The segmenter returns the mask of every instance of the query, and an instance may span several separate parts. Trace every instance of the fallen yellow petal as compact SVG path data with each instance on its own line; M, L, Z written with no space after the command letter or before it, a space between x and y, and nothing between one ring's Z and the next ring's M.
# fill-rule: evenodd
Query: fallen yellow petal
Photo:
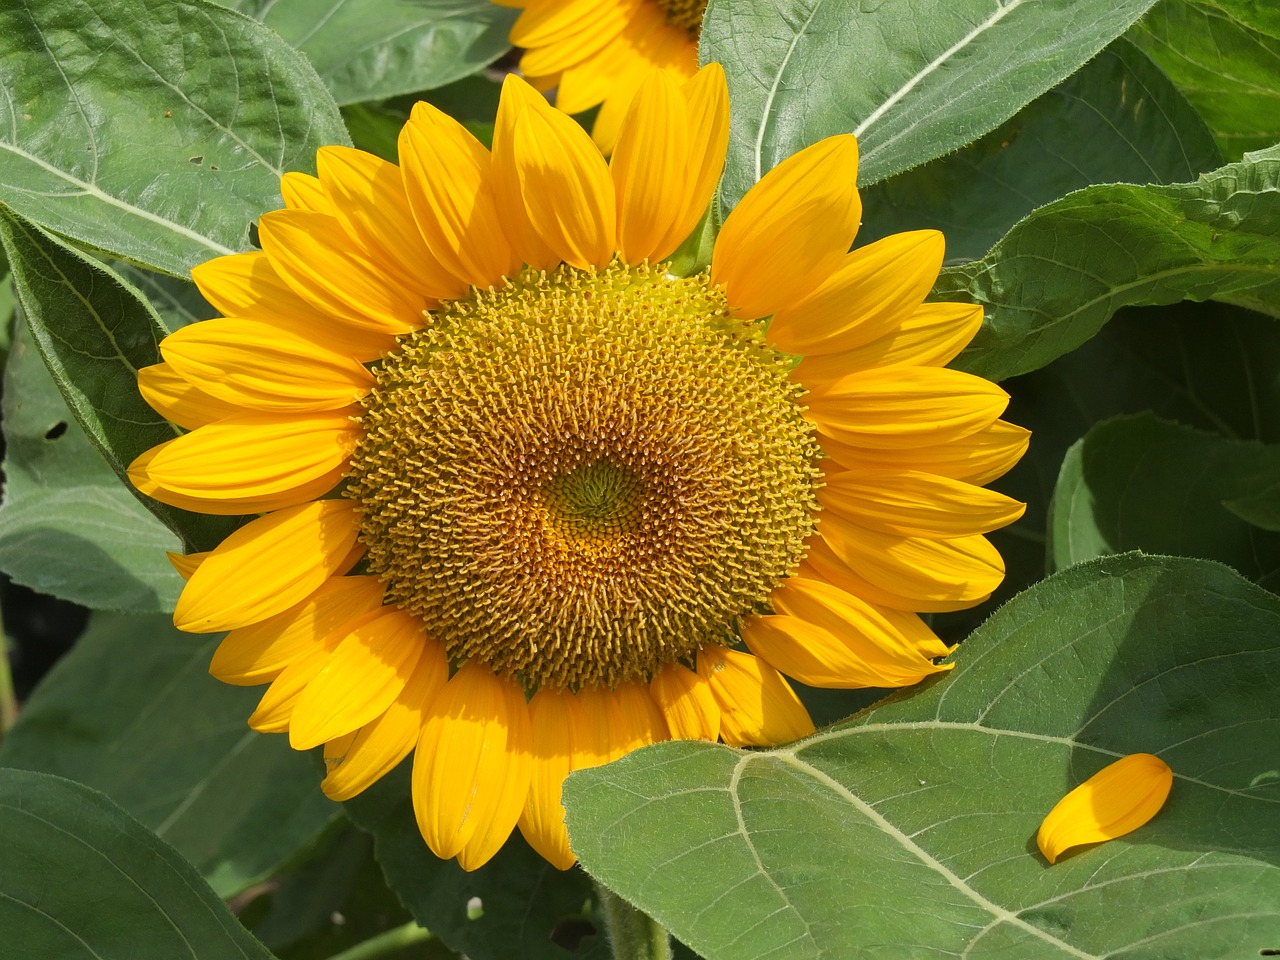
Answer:
M1053 864L1063 852L1078 845L1110 840L1131 832L1150 821L1164 805L1172 785L1172 772L1166 763L1154 755L1141 753L1127 756L1107 766L1068 793L1043 820L1037 835L1037 845L1048 861Z

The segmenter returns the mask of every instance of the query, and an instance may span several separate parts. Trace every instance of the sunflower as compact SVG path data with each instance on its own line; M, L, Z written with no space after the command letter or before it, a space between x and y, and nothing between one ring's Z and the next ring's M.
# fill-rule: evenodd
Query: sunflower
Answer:
M433 852L472 870L492 857L515 827L557 868L573 864L559 795L565 775L665 738L718 739L735 746L788 742L814 730L805 708L783 675L822 687L902 687L949 667L936 661L950 652L916 613L964 608L987 597L1004 576L1000 556L981 535L1020 516L1023 505L981 487L1020 458L1028 434L999 419L1008 397L988 381L943 367L975 333L983 314L976 305L921 303L940 268L944 243L937 232L902 233L849 252L860 219L854 137L831 137L793 156L765 175L725 220L707 270L673 276L667 259L700 221L719 179L727 142L727 93L722 70L713 64L685 82L657 70L641 85L608 165L587 134L516 76L505 80L491 152L445 114L419 103L399 136L399 166L347 147L321 149L317 176L284 175L285 208L260 218L261 251L218 258L193 271L201 291L225 317L181 328L160 344L164 362L140 371L140 388L152 406L189 432L142 455L129 470L137 489L167 504L212 514L257 514L210 552L176 560L187 581L173 617L188 632L226 631L210 670L229 684L269 684L249 723L305 749L324 745L326 795L341 801L360 792L414 751L411 794L419 828Z
M499 5L523 9L510 34L511 43L524 49L520 62L521 72L540 90L556 89L556 106L573 115L600 106L591 131L596 142L607 156L613 150L628 107L647 75L655 68L671 71L683 80L693 76L697 69L699 33L707 0L492 0Z

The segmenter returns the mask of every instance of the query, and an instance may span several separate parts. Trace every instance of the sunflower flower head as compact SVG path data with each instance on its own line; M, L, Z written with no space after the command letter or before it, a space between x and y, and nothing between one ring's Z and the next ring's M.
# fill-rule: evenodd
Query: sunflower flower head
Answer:
M613 151L629 104L649 73L657 67L685 80L697 72L699 34L707 0L492 0L498 4L523 10L510 32L511 43L523 49L520 67L525 76L540 90L556 90L556 106L573 115L599 106L591 134L606 155Z
M707 270L677 277L666 262L706 212L724 161L728 115L724 73L714 64L687 79L652 71L630 106L609 163L584 132L518 77L505 82L491 151L433 107L418 104L400 136L399 165L337 146L320 151L317 176L285 175L285 209L261 217L262 251L219 258L193 271L202 292L224 316L174 332L138 381L150 404L189 432L140 456L129 472L139 490L172 505L208 513L256 515L210 553L178 559L186 583L174 621L191 632L227 631L210 671L229 684L269 684L249 724L325 751L327 796L351 798L414 752L412 786L417 823L431 849L471 870L490 859L517 825L533 847L561 869L573 864L559 795L566 774L673 736L754 746L799 738L814 726L784 674L818 687L905 686L945 669L946 647L917 613L962 608L986 598L1004 575L1000 559L981 534L1015 520L1022 505L982 488L1022 455L1027 433L998 419L1008 398L994 385L943 366L971 339L983 314L970 304L922 304L942 262L941 236L929 231L898 235L849 252L860 218L853 137L826 139L778 165L726 218Z

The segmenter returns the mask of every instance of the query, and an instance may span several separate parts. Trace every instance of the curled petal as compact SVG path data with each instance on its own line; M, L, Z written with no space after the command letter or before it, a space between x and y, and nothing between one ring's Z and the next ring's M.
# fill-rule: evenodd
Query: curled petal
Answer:
M1172 785L1172 771L1164 761L1152 754L1140 753L1127 756L1105 767L1063 797L1043 821L1037 834L1037 845L1047 860L1052 864L1067 850L1078 845L1106 841L1129 833L1151 820L1164 805Z

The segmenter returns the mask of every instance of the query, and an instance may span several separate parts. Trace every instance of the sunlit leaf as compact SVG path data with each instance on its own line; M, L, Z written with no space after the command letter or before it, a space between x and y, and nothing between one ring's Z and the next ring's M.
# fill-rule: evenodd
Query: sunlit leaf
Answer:
M1215 563L1128 555L1079 565L1036 586L1003 608L954 655L958 665L952 673L792 746L753 752L695 743L659 744L609 766L572 774L565 788L573 848L592 873L663 923L709 960L838 957L1098 958L1125 954L1205 959L1252 956L1280 942L1280 715L1279 600ZM1175 772L1171 799L1153 821L1125 838L1072 852L1051 868L1037 852L1033 838L1042 818L1068 790L1119 757L1136 752L1157 753Z
M724 64L734 107L728 161L721 194L730 208L757 179L786 157L826 136L854 132L862 148L858 182L865 186L955 150L998 126L1030 101L1063 80L1124 31L1155 0L865 0L857 4L827 0L711 0L701 34L701 59Z
M1237 160L1246 152L1270 146L1280 140L1280 9L1271 0L1216 0L1210 3L1195 3L1184 0L1166 0L1154 8L1129 34L1167 73L1208 122L1228 159Z
M285 170L314 170L315 150L323 144L348 142L334 101L305 59L271 30L245 16L206 0L174 0L159 5L143 0L91 4L81 0L44 0L0 7L0 193L0 200L40 226L121 258L184 277L192 266L214 256L248 248L250 226L262 211L280 206L278 179Z
M983 138L953 154L863 189L863 223L858 236L859 245L905 229L940 229L946 237L948 263L980 258L1009 228L1035 209L1079 188L1101 183L1171 183L1191 180L1223 163L1208 128L1178 91L1149 58L1122 39Z
M375 100L439 87L475 72L511 48L507 36L518 11L483 0L334 0L322 6L311 0L241 0L231 5L264 22L307 56L340 105Z
M1013 228L983 259L943 271L934 292L943 299L973 300L987 306L987 322L955 365L995 381L1034 370L1086 342L1122 306L1214 299L1274 314L1280 314L1280 149L1279 145L1208 173L1192 183L1161 186L1101 185L1080 190L1036 211Z

